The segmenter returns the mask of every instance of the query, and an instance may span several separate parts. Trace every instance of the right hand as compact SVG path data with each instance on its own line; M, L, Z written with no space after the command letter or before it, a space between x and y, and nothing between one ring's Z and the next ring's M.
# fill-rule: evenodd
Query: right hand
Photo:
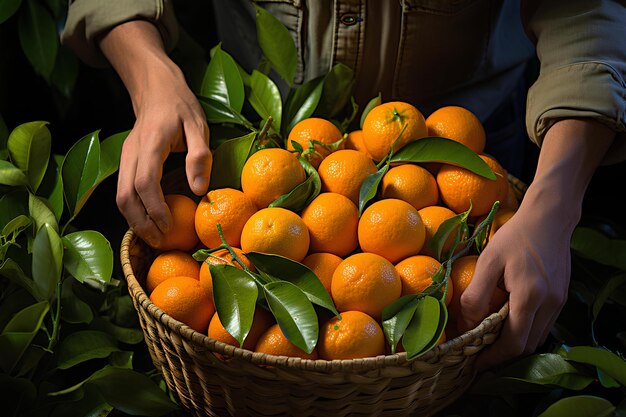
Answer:
M200 196L207 192L212 165L212 156L209 145L209 130L205 115L197 99L187 84L182 71L166 54L160 34L154 25L144 20L134 20L116 26L104 35L99 44L102 51L120 76L130 94L136 118L135 124L123 145L118 178L117 205L133 230L151 246L158 247L171 225L171 214L165 202L163 192L160 186L164 162L170 153L187 151L186 172L191 191Z

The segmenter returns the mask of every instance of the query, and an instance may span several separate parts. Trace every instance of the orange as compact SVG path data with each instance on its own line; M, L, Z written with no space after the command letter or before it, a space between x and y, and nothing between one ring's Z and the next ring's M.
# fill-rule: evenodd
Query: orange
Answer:
M282 148L267 148L259 151L250 156L242 168L241 179L241 186L244 193L253 201L257 208L264 208L279 197L290 192L298 185L305 181L306 175L304 169L294 154Z
M428 244L443 222L455 216L457 214L446 207L434 205L432 206L424 207L418 211L425 227L425 242L420 253L426 255L437 258L437 255L434 250L430 248ZM445 257L448 253L454 241L456 230L451 232L443 247L442 254Z
M347 149L343 149L335 152L326 157L319 166L318 171L322 184L322 191L339 193L349 198L356 205L358 205L360 188L365 179L371 174L375 173L377 169L373 161L363 153L358 151Z
M278 356L299 357L303 359L310 359L314 360L318 358L318 353L317 348L314 348L311 353L308 353L298 347L289 341L280 328L278 324L275 324L271 326L260 336L254 349L257 352Z
M458 214L469 209L471 200L472 207L471 216L482 216L490 211L495 201L504 201L508 192L507 174L504 168L491 156L483 154L479 155L495 173L496 179L492 180L479 175L461 167L450 165L445 165L441 167L437 175L437 181L441 197L445 205Z
M306 256L309 248L310 238L306 224L299 215L287 209L275 207L262 209L250 217L244 226L241 238L241 249L245 252L259 252L280 255L299 262Z
M213 248L219 246L222 242L217 229L217 224L220 224L222 230L226 241L230 246L239 246L240 242L241 232L245 223L257 210L256 206L249 197L239 190L231 188L223 188L210 191L199 203L195 213L195 226L197 234L204 245L209 248Z
M338 193L327 192L319 194L302 212L301 216L309 231L310 239L309 252L329 252L338 256L343 257L354 251L358 247L357 229L359 218L358 207L347 197Z
M486 139L485 131L483 125L473 112L463 107L457 106L446 106L438 109L426 118L425 122L427 127L429 136L438 136L454 140L466 146L475 152L479 154L483 152L485 147Z
M516 210L519 208L520 202L519 202L517 194L512 183L510 181L508 184L508 190L506 198L502 203L500 207L501 209L506 208Z
M402 282L402 295L419 294L424 291L427 287L433 283L433 278L440 268L442 264L433 257L422 255L417 255L404 259L395 265ZM445 301L448 306L452 298L453 288L449 283Z
M512 209L508 208L500 208L496 213L493 220L491 225L487 241L488 242L492 239L494 235L505 223L509 221L516 211ZM485 215L476 220L476 225L478 225L488 217Z
M402 289L402 283L399 275L392 263L381 256L371 253L357 253L343 260L334 271L331 286L331 295L339 312L357 310L366 313L379 321L384 308L400 297Z
M477 260L479 255L467 255L457 259L452 264L452 269L449 278L454 289L453 295L449 307L449 317L452 322L457 322L460 315L460 298L469 285L473 278ZM497 286L489 300L489 311L494 312L501 308L508 296L506 292Z
M172 218L172 222L168 231L164 233L164 237L156 248L163 251L176 249L184 251L189 251L195 248L199 241L195 228L194 217L197 205L195 201L186 195L178 194L168 194L164 197Z
M343 135L339 129L331 121L322 118L312 117L301 120L293 127L288 136L287 147L288 150L294 150L292 142L297 142L304 149L303 155L316 169L324 157L331 153L331 149L317 144L313 145L313 152L308 150L311 148L311 141L316 141L326 145L330 145L341 140ZM343 147L342 143L338 149Z
M252 325L248 334L244 340L243 347L244 349L253 350L259 338L274 322L272 314L263 308L257 306L255 310ZM212 338L219 341L239 348L239 343L223 326L217 313L217 312L213 316L208 327L208 337Z
M381 198L395 198L405 201L409 203L418 210L424 207L437 204L439 200L439 193L437 183L434 176L427 170L420 166L412 164L403 164L392 168L383 176L380 186L380 192Z
M209 256L206 259L202 264L199 271L199 280L202 287L211 299L213 301L213 286L211 273L208 265L211 264L213 265L226 264L234 266L240 269L243 269L239 263L234 261L230 253L227 249L221 249L214 252ZM241 249L235 247L231 247L237 256L249 270L256 271L253 265L242 251Z
M363 153L368 157L372 158L364 144L363 132L360 128L349 133L346 137L343 143L345 149L350 149L358 151Z
M314 272L330 295L331 290L332 276L337 267L343 260L343 259L338 256L331 253L325 253L322 252L318 253L313 253L305 257L302 262L306 266Z
M178 250L171 250L159 254L152 262L148 271L146 279L146 289L149 295L153 291L156 286L168 278L176 276L185 276L199 280L200 268L200 264L194 259L190 253L185 252Z
M422 248L425 240L425 228L419 213L410 203L397 199L383 199L372 204L363 212L358 225L358 239L361 249L365 252L371 252L382 256L391 262L395 263L409 256L418 254Z
M320 334L318 344L319 357L326 360L346 360L360 358L373 357L385 354L385 340L383 332L376 320L367 314L360 311L345 311L340 314L341 318L335 316L330 319L320 327Z
M420 111L412 105L405 102L396 101L394 102L387 102L375 107L367 114L362 128L364 137L364 144L369 153L375 161L379 161L383 160L394 144L394 154L408 143L421 138L427 136L427 130L424 117ZM406 124L406 130L402 131Z
M205 293L197 279L183 276L179 276L167 279L158 285L150 295L150 300L167 314L173 318L185 324L198 332L205 333L209 323L215 311L213 301Z

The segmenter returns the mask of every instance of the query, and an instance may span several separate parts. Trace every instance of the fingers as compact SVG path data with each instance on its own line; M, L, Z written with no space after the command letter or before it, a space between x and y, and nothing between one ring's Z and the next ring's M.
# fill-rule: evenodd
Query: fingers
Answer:
M204 120L194 121L196 120L185 120L183 125L187 144L186 171L187 176L191 190L197 195L201 195L206 194L209 185L209 181L212 167L212 154L209 147L209 128Z

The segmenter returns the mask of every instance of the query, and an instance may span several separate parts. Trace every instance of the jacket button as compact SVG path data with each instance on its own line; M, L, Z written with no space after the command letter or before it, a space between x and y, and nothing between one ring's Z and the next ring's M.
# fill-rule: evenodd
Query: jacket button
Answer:
M351 14L344 14L344 15L340 17L340 22L345 25L347 26L351 26L362 21L362 20L359 16Z

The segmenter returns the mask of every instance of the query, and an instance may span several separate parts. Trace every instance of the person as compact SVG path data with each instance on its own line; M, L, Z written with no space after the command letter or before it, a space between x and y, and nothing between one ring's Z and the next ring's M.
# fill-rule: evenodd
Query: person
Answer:
M462 297L463 330L476 326L487 314L486 296L501 282L509 293L510 311L497 341L480 354L475 365L481 370L534 351L546 340L566 300L570 276L570 238L581 216L584 193L598 165L624 160L626 153L626 47L626 10L622 1L601 0L543 1L445 1L411 0L385 2L369 1L292 1L278 2L257 1L289 27L298 47L297 84L325 72L338 61L355 69L357 101L361 103L381 92L384 100L408 100L425 113L445 104L464 105L486 122L510 101L536 53L540 67L526 99L525 127L529 136L540 148L535 173L516 214L502 227L479 258L473 281ZM186 171L191 189L199 196L206 192L212 164L207 121L181 70L170 56L180 29L170 1L137 1L105 6L94 0L70 0L67 22L62 34L62 42L73 49L88 65L112 65L129 92L137 120L123 147L118 181L117 204L131 227L149 243L157 243L171 222L159 183L164 162L170 152L187 149ZM254 9L251 1L215 2L214 21L224 48L248 69L255 65ZM519 147L512 153L519 158Z

